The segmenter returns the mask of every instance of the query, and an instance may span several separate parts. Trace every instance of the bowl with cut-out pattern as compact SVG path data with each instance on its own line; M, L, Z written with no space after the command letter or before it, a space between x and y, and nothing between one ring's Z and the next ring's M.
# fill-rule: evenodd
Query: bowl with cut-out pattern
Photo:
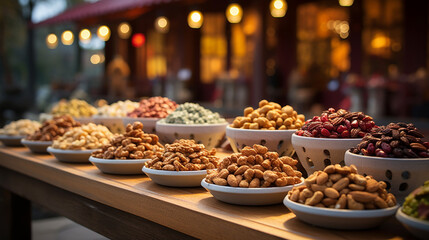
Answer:
M296 152L300 162L306 171L309 176L316 171L322 170L327 166L333 164L337 164L344 165L344 155L347 150L358 145L362 140L362 138L320 138L300 136L296 134L292 134L292 144Z
M398 202L403 202L406 196L428 179L429 167L429 158L390 158L384 157L368 156L357 154L347 151L345 154L345 164L347 165L354 164L359 170L360 174L373 176L377 180L386 182L388 190L396 196Z
M263 145L267 147L269 151L273 151L279 153L280 156L292 156L294 153L294 149L291 142L291 138L292 134L296 132L296 130L268 130L248 129L234 128L229 125L226 129L226 135L234 152L239 153L246 145L251 147L255 144Z

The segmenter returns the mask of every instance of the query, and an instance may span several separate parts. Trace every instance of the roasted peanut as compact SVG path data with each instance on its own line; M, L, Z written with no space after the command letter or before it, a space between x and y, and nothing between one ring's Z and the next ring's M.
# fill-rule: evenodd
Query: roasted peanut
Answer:
M347 177L343 177L343 178L339 180L335 183L334 183L332 187L338 191L340 191L346 187L347 187L350 181L349 180Z
M313 206L321 202L322 199L324 195L323 194L321 191L318 191L314 193L313 196L305 200L305 205L308 205Z
M335 199L339 197L340 196L339 192L335 189L330 187L331 188L325 188L324 191L324 195L328 197L328 198L332 198Z
M347 204L349 209L356 210L363 210L364 208L364 204L358 202L354 200L352 196L350 194L348 195L347 196Z
M367 192L361 191L351 191L348 195L352 196L354 200L362 203L366 203L374 201L374 199L378 196Z
M367 179L366 190L366 191L371 192L376 192L378 189L379 188L378 183L375 179L369 179L368 181Z
M347 205L347 198L345 194L342 194L335 205L335 209L345 209Z
M325 184L328 180L328 174L325 172L319 172L321 173L317 176L316 180L316 184L320 185Z

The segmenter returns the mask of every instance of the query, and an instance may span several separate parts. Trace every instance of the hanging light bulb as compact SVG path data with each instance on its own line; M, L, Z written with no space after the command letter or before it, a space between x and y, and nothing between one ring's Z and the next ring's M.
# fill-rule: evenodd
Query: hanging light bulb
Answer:
M270 11L272 16L276 18L284 17L286 13L287 9L287 4L285 0L272 0L270 4Z
M188 18L188 25L192 28L200 28L202 26L203 22L203 16L201 12L199 11L193 11L189 13Z
M100 26L97 31L97 35L100 39L104 41L108 41L110 37L111 33L109 28L107 26L103 25L104 26Z
M155 24L155 28L158 32L163 33L167 33L169 31L169 27L170 27L169 21L166 17L162 16L161 16L157 18L156 17Z
M132 30L130 25L126 22L123 22L119 24L118 29L118 34L121 39L127 39L131 36Z
M354 2L354 0L339 0L339 5L344 7L348 7L352 6L352 5Z
M65 45L72 45L74 41L74 37L73 33L69 30L67 30L63 32L61 36L61 42Z
M79 38L82 43L88 43L90 41L91 37L91 32L87 29L82 29L79 34Z
M50 34L46 37L46 44L49 49L55 49L58 45L58 39L56 35L52 33Z
M227 20L231 23L239 23L241 20L243 15L243 11L241 6L240 5L236 3L232 3L227 7L226 14Z

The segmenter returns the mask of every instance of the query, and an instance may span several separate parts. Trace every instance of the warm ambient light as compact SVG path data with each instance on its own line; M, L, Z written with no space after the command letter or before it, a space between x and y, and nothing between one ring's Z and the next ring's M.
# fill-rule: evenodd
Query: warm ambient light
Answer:
M128 39L131 35L132 32L131 27L128 23L124 22L123 22L119 24L118 29L118 34L121 39Z
M104 41L108 41L110 37L111 33L109 28L107 26L103 25L104 26L100 26L97 31L97 35L100 39Z
M354 1L355 0L339 0L339 5L344 7L348 7L352 6L352 5Z
M80 32L79 37L80 41L84 43L86 43L90 41L91 37L91 32L87 29L82 29Z
M169 21L166 17L162 16L157 18L156 17L155 24L155 28L158 32L163 33L167 33L169 30L169 25L170 27Z
M145 42L145 38L144 34L140 33L135 33L137 34L134 34L131 40L133 46L137 48L142 46Z
M375 49L385 48L390 46L391 44L391 39L385 35L381 33L377 33L371 41L371 47Z
M96 54L93 54L90 58L90 62L95 65L95 64L99 64L101 62L101 58L100 55Z
M227 7L226 14L226 16L227 20L231 23L239 23L241 20L243 15L243 11L241 6L239 4L233 3Z
M64 31L61 36L61 40L64 45L72 45L74 41L74 36L72 32L68 30L66 31Z
M55 49L58 45L58 39L56 35L52 33L50 34L46 37L46 44L49 49Z
M284 17L286 13L287 9L287 4L285 0L272 0L270 4L270 11L272 16L276 18Z
M189 27L194 28L200 28L202 26L203 22L203 16L201 12L199 11L192 11L188 16L188 23Z

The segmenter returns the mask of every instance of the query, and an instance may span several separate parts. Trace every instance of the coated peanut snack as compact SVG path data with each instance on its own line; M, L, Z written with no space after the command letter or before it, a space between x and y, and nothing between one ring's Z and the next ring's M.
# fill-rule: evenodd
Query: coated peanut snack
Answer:
M128 112L132 111L139 106L139 102L133 102L129 100L125 100L127 101L119 101L110 105L104 105L98 108L98 116L119 117L126 117Z
M148 134L143 132L143 124L139 122L134 122L132 125L128 124L126 128L126 133L113 137L108 144L104 145L102 149L94 151L91 155L96 158L111 159L119 159L123 160L128 159L149 159L160 155L164 151L164 147L159 143L159 139L157 135L153 134Z
M70 115L74 117L89 117L94 115L97 114L97 109L83 100L75 99L68 101L64 99L61 99L52 109L51 114L54 115L60 116L61 115Z
M39 122L26 119L22 119L20 120L14 121L6 125L2 128L0 130L0 135L17 136L27 136L32 134L38 130L41 126Z
M220 117L220 115L209 110L195 103L185 103L178 106L175 111L170 114L164 119L159 121L164 123L179 124L209 124L226 123L225 119Z
M240 153L235 153L223 159L216 170L210 171L206 177L206 182L218 185L245 188L276 187L280 187L297 184L301 182L302 173L296 169L296 165L298 161L292 158L286 156L280 157L277 152L268 152L268 148L264 146L255 144L251 147L247 146L242 149Z
M423 142L424 135L412 124L400 123L391 123L388 125L373 129L370 133L366 134L357 147L350 150L352 153L370 156L400 158L429 158L429 142Z
M302 114L298 114L291 106L287 105L283 107L279 104L272 102L268 102L267 100L263 100L259 102L259 108L255 109L251 107L245 108L243 116L236 117L232 124L230 126L234 128L251 129L274 130L278 130L299 129L304 124L305 120L305 116Z
M57 149L70 150L100 149L105 145L109 144L110 140L114 135L108 130L108 128L102 125L98 125L91 123L88 124L73 128L68 131L62 136L55 140L54 141L52 147Z
M192 171L208 169L213 169L218 166L219 158L215 156L217 150L213 149L210 151L206 150L204 144L196 144L194 140L190 140L180 139L171 144L165 144L165 151L162 155L154 157L153 159L145 163L145 167L153 169L172 171Z
M355 166L353 165L342 167L338 164L328 166L322 171L316 171L305 180L303 186L293 188L288 194L290 200L296 202L311 206L326 208L360 210L369 209L380 209L396 206L396 199L394 195L386 191L386 183L382 181L377 181L370 176L365 176L359 175Z
M64 116L59 116L52 118L54 119L48 120L43 122L42 125L34 134L30 135L26 138L27 140L38 141L52 141L58 138L63 135L70 129L74 127L78 127L82 125L80 123L75 121L71 116L67 115L62 115Z
M165 97L161 97L157 96L158 97L153 97L146 99L141 100L139 103L139 107L135 108L133 111L128 113L127 116L137 118L164 118L166 117L178 107L177 103Z
M331 138L361 138L367 133L371 131L374 127L377 128L373 120L373 118L361 112L350 112L344 109L339 109L337 112L334 108L330 108L325 111L319 116L314 116L311 120L307 120L300 130L295 133L300 136L310 137Z

